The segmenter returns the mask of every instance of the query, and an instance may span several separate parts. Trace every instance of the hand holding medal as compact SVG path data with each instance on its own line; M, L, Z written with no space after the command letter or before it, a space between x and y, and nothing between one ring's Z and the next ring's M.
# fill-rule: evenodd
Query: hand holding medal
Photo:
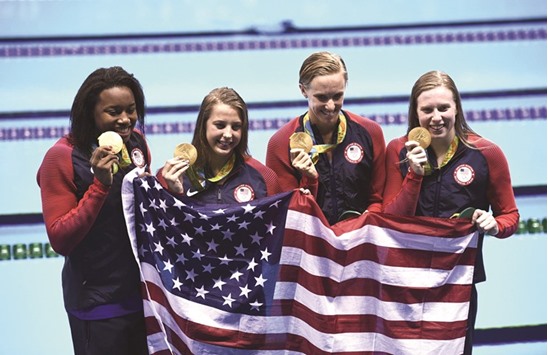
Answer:
M183 181L183 175L186 174L189 178L193 185L198 178L194 170L191 166L196 162L198 155L197 149L191 143L181 143L176 146L173 153L173 158L167 160L161 172L162 176L165 180L168 186L168 190L174 193L181 194L184 192Z
M291 151L296 150L303 150L307 153L308 153L312 150L313 144L312 137L311 139L310 135L304 132L296 132L291 135L290 140L290 149Z
M431 143L431 137L430 133L426 128L420 127L414 127L408 134L408 141L414 141L418 142L420 146L424 149L428 148Z
M289 140L290 152L291 163L295 168L308 176L312 178L317 178L318 174L313 163L310 155L309 154L313 147L313 143L312 139L308 133L304 132L296 132L291 135Z
M183 159L188 160L188 164L191 166L195 163L198 154L196 149L192 144L188 143L182 143L178 145L177 145L174 151L173 156L175 157L179 157Z
M106 146L110 146L112 153L116 154L120 153L124 146L123 140L119 134L113 131L106 131L101 134L98 138L98 143L100 147ZM113 163L112 168L112 173L113 175L117 173L119 169L118 163Z
M425 171L424 166L428 163L426 149L431 145L431 137L430 133L426 128L420 127L415 127L407 134L408 141L404 144L407 150L407 154L405 159L399 162L400 163L408 162L411 169L418 175L424 175Z

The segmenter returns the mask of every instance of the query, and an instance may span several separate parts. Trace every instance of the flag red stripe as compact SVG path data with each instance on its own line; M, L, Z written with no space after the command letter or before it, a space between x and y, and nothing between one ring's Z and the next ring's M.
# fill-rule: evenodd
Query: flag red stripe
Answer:
M411 321L393 321L384 319L375 315L323 315L315 312L298 301L292 300L286 300L280 301L278 300L273 302L282 313L280 315L297 317L322 333L331 334L350 332L351 333L359 333L374 332L395 339L420 339L445 340L456 339L465 336L467 320L451 322Z
M455 219L424 217L420 217L420 223L417 223L417 218L413 216L403 216L380 213L365 213L359 217L342 221L330 227L333 231L335 235L339 236L346 232L358 229L365 225L374 225L406 233L416 234L439 237L460 237L474 232L477 228L467 219ZM317 220L325 226L329 225L312 195L305 195L301 193L294 193L289 206L290 210L301 212L313 216L318 216Z
M476 226L471 223L469 219L456 219L425 217L420 217L420 223L417 223L417 217L411 216L401 216L379 213L368 213L365 224L371 224L382 228L386 228L404 233L416 234L441 238L450 238L461 237L472 233L476 231Z
M368 296L375 297L382 301L408 303L408 304L426 302L468 302L470 298L471 285L458 285L448 284L434 288L423 288L401 287L383 284L375 280L362 278L338 282L327 277L321 277L313 275L296 266L284 265L280 268L279 281L296 282L314 294L323 295L330 297L334 297L343 295L348 296Z
M147 333L149 334L153 334L157 333L162 332L162 329L156 318L152 317L145 317Z
M326 352L313 345L309 340L302 336L291 334L279 334L274 342L269 340L269 344L279 344L279 347L268 346L256 348L255 350L280 350L297 351L304 354L331 355L390 355L390 353L375 351L370 351ZM176 332L175 332L168 326L164 324L167 337L174 348L182 354L193 354ZM172 355L172 353L168 350L161 350L150 355ZM229 353L233 347L226 348L226 352ZM213 346L219 350L219 346L210 342ZM253 351L252 354L257 354Z
M178 335L178 334L171 329L167 324L163 324L164 329L167 340L177 351L183 354L191 354L190 350L184 342ZM152 328L148 328L149 324L157 323L156 318L152 317L146 317L147 331L147 335L151 335L156 333ZM166 349L167 350L162 350L155 352L150 355L161 355L165 354L168 355L172 355L172 352ZM163 333L159 329L158 333Z
M435 252L428 250L405 249L384 247L368 243L363 243L349 250L340 250L335 248L329 243L323 239L308 235L302 231L294 230L287 230L284 240L284 246L289 246L302 249L309 254L328 258L335 261L342 266L346 266L358 261L369 260L387 266L429 268L445 270L449 270L453 269L455 265L474 265L476 251L472 248L467 248L462 254L443 252Z

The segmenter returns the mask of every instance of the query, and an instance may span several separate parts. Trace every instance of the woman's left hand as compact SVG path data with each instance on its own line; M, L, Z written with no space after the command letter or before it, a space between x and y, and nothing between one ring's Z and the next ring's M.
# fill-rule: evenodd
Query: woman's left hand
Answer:
M480 209L476 209L473 215L471 220L477 227L479 231L489 235L495 235L499 233L498 225L494 217L491 212L488 212Z

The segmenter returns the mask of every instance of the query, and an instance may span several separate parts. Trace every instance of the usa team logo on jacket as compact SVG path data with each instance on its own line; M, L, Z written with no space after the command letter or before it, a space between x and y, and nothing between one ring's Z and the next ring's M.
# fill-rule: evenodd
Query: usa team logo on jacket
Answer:
M134 165L140 168L144 167L145 166L145 162L144 153L138 148L134 148L131 153L131 159Z
M475 174L474 169L469 165L465 164L461 164L455 169L453 174L455 181L459 184L463 186L469 185L474 180Z
M242 202L246 202L250 201L254 199L254 192L253 188L249 185L245 184L240 185L234 189L234 196L235 200L241 203Z
M364 155L364 151L362 147L357 143L350 143L345 149L344 155L348 162L355 164L357 164L362 160Z

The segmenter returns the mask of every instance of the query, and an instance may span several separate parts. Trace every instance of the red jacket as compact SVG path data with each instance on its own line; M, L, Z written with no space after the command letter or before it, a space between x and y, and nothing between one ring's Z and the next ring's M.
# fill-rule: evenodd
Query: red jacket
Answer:
M48 237L54 250L65 256L62 278L65 307L69 311L88 309L98 306L124 303L130 300L140 300L140 281L137 264L133 255L124 218L121 197L121 186L124 175L137 166L150 166L150 153L144 137L135 130L126 144L132 163L115 174L111 186L105 186L94 177L90 163L90 152L83 152L73 146L66 137L61 138L47 152L37 174L37 181L41 191L43 216Z
M469 207L479 208L487 211L491 208L499 229L498 238L510 237L516 231L519 221L519 215L514 196L507 160L499 147L486 139L475 135L467 138L472 148L460 142L455 154L448 163L439 169L435 167L431 175L423 176L417 175L409 168L407 163L400 163L406 156L407 151L404 145L407 140L405 136L392 140L388 145L386 153L386 164L387 178L384 193L384 212L394 214L424 216L447 218ZM481 235L478 247L478 258L476 264L476 282L485 280L481 250L483 238ZM430 160L431 167L437 166L436 161ZM429 158L436 155L432 152L428 151Z

